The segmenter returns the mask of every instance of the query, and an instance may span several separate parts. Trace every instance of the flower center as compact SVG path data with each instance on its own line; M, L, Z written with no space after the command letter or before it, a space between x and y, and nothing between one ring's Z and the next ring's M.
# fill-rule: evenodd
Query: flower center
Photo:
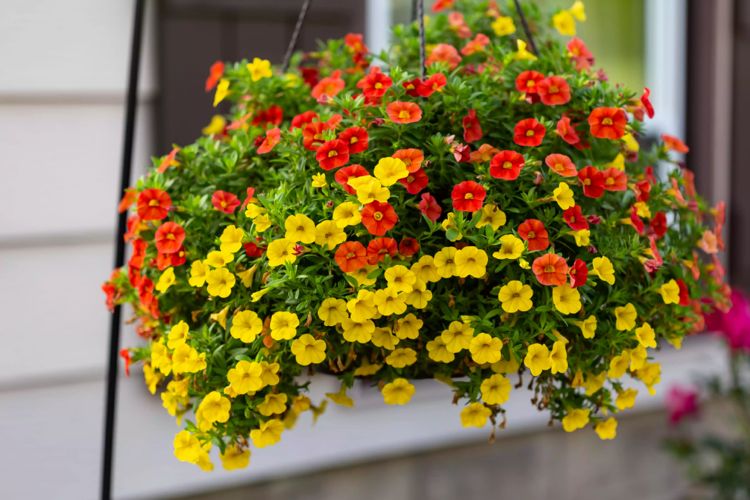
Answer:
M554 273L555 271L555 270L554 266L550 265L546 265L548 266L545 266L544 271L546 273Z
M526 136L528 137L532 137L536 134L535 133L533 129L529 129L528 131L527 129Z
M611 118L607 117L602 120L602 124L606 126L610 126L613 125L613 121Z
M375 212L373 215L373 219L376 219L374 220L379 221L383 219L383 214L380 212Z
M337 156L337 151L333 150L332 150L328 152L328 157L331 158Z
M505 161L507 162L504 162L502 166L503 166L504 169L512 169L513 166L511 162L509 161Z
M531 240L536 238L536 235L534 231L529 231L527 234L527 238Z
M159 206L159 204L158 200L154 199L153 199L149 201L149 206L153 207L155 206Z
M465 196L465 200L470 200L474 199L474 197L473 193L466 193Z
M408 111L404 110L401 110L398 115L400 119L406 119L410 118L410 114Z
M583 181L584 185L588 186L591 185L591 179L588 179L588 178Z

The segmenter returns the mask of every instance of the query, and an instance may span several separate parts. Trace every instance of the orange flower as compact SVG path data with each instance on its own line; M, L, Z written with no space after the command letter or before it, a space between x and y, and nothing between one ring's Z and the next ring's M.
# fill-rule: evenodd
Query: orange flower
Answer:
M543 104L551 106L555 106L565 104L570 101L571 97L570 87L564 78L557 76L551 76L539 82L537 86L537 90Z
M386 237L381 237L371 240L367 247L367 262L371 265L375 265L384 259L386 255L388 255L393 258L398 252L398 246L395 239Z
M383 236L388 231L394 227L398 220L398 216L392 206L386 202L373 201L364 206L361 212L362 223L371 234L379 236Z
M137 212L139 217L144 221L151 220L161 220L165 218L172 206L172 201L170 197L165 191L154 188L144 189L138 196L137 205Z
M396 101L391 103L387 107L387 112L391 120L395 123L405 124L419 122L422 117L422 110L417 104L409 102Z
M602 172L604 177L604 189L608 191L625 191L627 188L627 174L623 171L614 167L610 167Z
M518 226L518 233L521 238L527 242L528 251L544 250L549 247L549 235L543 223L536 219L528 219Z
M326 102L333 98L345 88L345 81L340 78L341 72L340 70L336 70L328 77L323 78L316 84L311 93L314 98L320 102Z
M662 134L661 137L667 150L669 150L684 154L689 152L689 147L682 141L678 138L674 136L666 134Z
M481 52L484 52L486 46L490 44L490 39L485 35L479 32L474 39L470 41L462 48L461 53L466 56Z
M458 66L462 59L457 49L449 44L442 43L435 45L426 61L426 65L429 66L438 62L443 62L447 63L450 69L453 70Z
M556 133L567 143L573 145L580 143L580 139L575 129L572 125L569 117L563 116L558 122L556 126Z
M341 185L349 194L356 194L356 190L348 184L349 180L357 177L369 175L369 172L361 165L357 164L353 164L340 169L335 173L334 177L337 183Z
M367 264L367 249L359 242L352 241L341 244L335 253L334 258L339 267L346 273L354 272L366 266Z
M349 149L347 144L345 141L338 139L333 139L335 140L328 141L321 145L316 152L316 158L323 170L331 170L342 166L349 162Z
M508 150L503 150L493 157L490 164L489 172L492 177L510 181L518 178L525 163L525 158L520 154L514 151Z
M399 149L391 156L394 158L399 159L405 163L408 171L411 172L415 172L420 169L424 160L424 155L421 150L413 148L407 149Z
M157 173L164 173L168 167L178 165L178 162L176 160L176 156L180 149L179 147L174 147L170 152L170 153L163 157L157 169Z
M230 215L240 206L241 202L237 196L232 193L220 190L218 190L213 193L211 201L215 209Z
M346 129L339 134L338 138L343 141L348 145L349 153L354 154L367 150L369 139L367 130L362 127L351 127Z
M620 139L625 133L625 128L627 124L627 117L625 113L621 108L603 107L598 107L593 110L589 116L588 121L591 133L594 137L613 140Z
M549 253L535 259L532 265L532 269L539 283L546 286L560 286L565 285L567 281L569 268L564 258L554 253Z
M544 74L531 70L527 70L519 74L515 81L516 89L520 92L528 94L537 94L538 85L544 78Z
M264 154L270 152L280 141L280 129L278 127L268 130L265 137L259 146L257 150L258 154Z
M561 176L566 177L572 177L577 176L578 173L575 165L569 157L563 154L550 154L545 159L545 163L548 167Z
M451 194L454 210L458 211L475 212L481 209L484 200L486 196L486 191L483 186L473 181L464 181L454 186Z
M126 212L136 201L138 196L137 190L130 188L126 189L119 203L118 208L118 213Z
M217 61L211 65L208 78L206 79L205 86L205 91L208 92L212 90L217 84L223 75L225 66L223 62Z
M154 239L157 250L161 254L172 254L180 250L185 238L185 231L179 224L169 221L171 222L166 222L159 227L155 233Z
M470 109L467 114L463 119L462 123L464 131L463 137L465 142L470 143L480 140L483 136L481 125L474 109Z
M546 132L546 128L534 118L529 118L519 121L516 125L514 131L514 141L517 145L531 147L539 146L542 142Z

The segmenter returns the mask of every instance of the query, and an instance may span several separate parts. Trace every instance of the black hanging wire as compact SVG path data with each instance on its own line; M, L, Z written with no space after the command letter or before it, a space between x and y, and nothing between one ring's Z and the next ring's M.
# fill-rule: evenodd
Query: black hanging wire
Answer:
M289 43L283 60L282 68L282 72L285 73L288 71L291 58L297 46L299 36L312 0L305 0L302 6Z
M101 499L108 500L112 497L112 486L115 424L117 396L118 363L121 321L121 306L115 305L111 316L108 361L103 452L101 475ZM118 199L130 185L131 179L137 99L137 88L142 48L142 38L145 8L145 0L135 0L128 80L123 148ZM123 267L125 258L125 245L124 238L127 222L127 212L118 214L115 248L114 268Z
M519 0L514 0L515 6L521 22L524 31L528 40L531 50L532 54L538 55L538 51L533 37Z
M426 77L426 59L425 54L426 50L425 47L426 43L425 39L424 8L424 0L416 0L416 14L419 32L419 47L420 69L421 78L424 80Z

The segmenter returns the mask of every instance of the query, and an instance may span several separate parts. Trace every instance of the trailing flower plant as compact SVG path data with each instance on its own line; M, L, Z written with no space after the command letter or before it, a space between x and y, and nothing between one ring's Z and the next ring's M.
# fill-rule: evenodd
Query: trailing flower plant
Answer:
M173 441L177 458L210 470L209 449L218 448L225 468L246 466L251 449L275 444L303 411L322 412L306 395L307 375L321 372L339 377L342 389L329 397L338 404L353 405L346 392L358 378L378 387L386 404L406 405L415 393L414 379L434 378L452 385L463 426L505 425L505 404L513 387L529 386L533 404L569 432L589 426L603 439L613 439L617 425L614 414L633 405L638 391L628 379L636 379L652 392L661 368L650 356L662 339L679 347L684 336L702 328L702 312L727 303L718 253L722 246L723 205L713 209L696 195L691 173L677 164L674 154L688 151L680 140L666 135L647 150L640 149L644 120L653 116L648 89L639 94L609 82L582 41L574 37L575 23L586 18L581 2L553 14L528 3L526 12L538 53L534 53L512 2L438 1L426 27L426 77L421 78L417 25L395 27L391 50L379 55L369 53L361 35L350 34L301 56L284 75L262 59L213 66L205 88L215 92L214 102L232 101L230 116L214 118L196 143L175 148L124 196L120 209L132 211L126 237L133 256L105 285L109 305L130 303L145 344L123 352L128 361L141 362L148 390L160 393L165 408L184 426Z

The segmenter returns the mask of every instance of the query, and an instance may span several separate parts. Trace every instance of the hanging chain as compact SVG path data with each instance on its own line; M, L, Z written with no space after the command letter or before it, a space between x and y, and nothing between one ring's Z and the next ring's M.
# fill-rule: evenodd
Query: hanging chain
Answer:
M425 47L426 43L425 38L424 11L424 0L416 0L416 14L419 31L419 53L421 78L424 80L426 77L426 70Z
M297 46L299 36L312 0L305 0L302 6L289 43L283 60L282 69L282 73L286 73L288 71L291 58Z
M527 21L520 4L520 0L514 0L517 12L520 18L521 23L524 31L528 40L531 50L532 54L538 55L538 51L530 29Z

